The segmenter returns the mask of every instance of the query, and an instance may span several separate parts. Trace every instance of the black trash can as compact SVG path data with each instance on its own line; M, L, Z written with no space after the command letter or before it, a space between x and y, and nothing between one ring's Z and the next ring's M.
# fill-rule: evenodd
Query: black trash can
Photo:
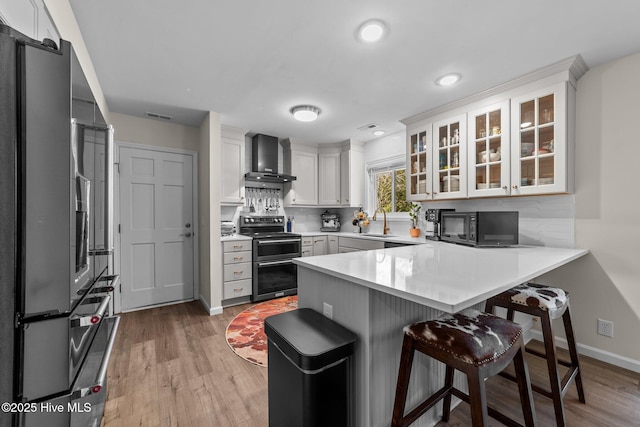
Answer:
M265 333L268 338L268 383L269 427L334 427L351 426L353 422L352 393L352 360L357 336L349 330L311 309L304 308L265 318L264 323Z

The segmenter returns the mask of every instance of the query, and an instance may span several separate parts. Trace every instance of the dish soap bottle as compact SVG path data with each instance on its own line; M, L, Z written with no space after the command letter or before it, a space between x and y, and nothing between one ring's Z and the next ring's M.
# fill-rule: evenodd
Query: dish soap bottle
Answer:
M287 232L291 232L291 217L288 217L287 220L286 226L286 230Z

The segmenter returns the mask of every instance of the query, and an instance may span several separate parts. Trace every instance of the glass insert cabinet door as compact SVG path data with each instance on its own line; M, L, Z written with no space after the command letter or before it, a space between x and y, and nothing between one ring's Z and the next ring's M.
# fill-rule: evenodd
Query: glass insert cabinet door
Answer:
M493 196L502 196L510 194L510 141L509 100L495 104L468 113L469 133L469 159L468 163L469 185L468 193L470 197Z
M512 99L512 137L513 141L512 172L511 182L512 186L512 194L534 194L560 192L567 192L566 147L566 84L562 83L530 95Z
M434 163L433 186L433 199L459 198L466 195L466 151L467 147L466 114L462 114L433 124L433 143Z
M430 125L409 134L409 152L408 161L406 166L408 178L408 189L407 200L425 200L431 198L431 187L430 176L432 169L431 146L432 130Z

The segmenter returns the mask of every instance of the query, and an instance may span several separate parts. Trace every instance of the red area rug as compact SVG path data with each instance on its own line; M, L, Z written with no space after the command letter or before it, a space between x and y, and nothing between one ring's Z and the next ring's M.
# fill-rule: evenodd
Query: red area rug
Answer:
M263 302L249 308L237 315L228 325L226 331L226 339L229 346L238 356L254 364L265 367L267 366L267 338L264 332L264 319L269 316L282 313L296 309L298 304L298 299L296 295Z

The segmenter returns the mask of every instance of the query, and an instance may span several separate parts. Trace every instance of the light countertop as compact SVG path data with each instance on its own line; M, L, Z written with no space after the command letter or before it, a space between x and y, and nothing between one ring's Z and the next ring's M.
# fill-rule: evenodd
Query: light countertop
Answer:
M230 241L252 240L252 237L247 236L238 234L234 234L226 236L221 236L220 240L221 242Z
M374 233L367 233L347 232L343 231L337 232L306 231L302 232L298 232L304 237L309 236L317 236L321 235L356 238L369 240L386 241L397 243L416 244L421 244L429 242L429 241L425 239L424 235L414 238L407 235L397 235L393 233L386 236Z
M503 291L541 275L587 254L589 250L525 246L506 248L474 248L442 242L426 241L420 238L423 244L387 249L299 258L293 259L297 265L444 311L453 313L471 306Z

